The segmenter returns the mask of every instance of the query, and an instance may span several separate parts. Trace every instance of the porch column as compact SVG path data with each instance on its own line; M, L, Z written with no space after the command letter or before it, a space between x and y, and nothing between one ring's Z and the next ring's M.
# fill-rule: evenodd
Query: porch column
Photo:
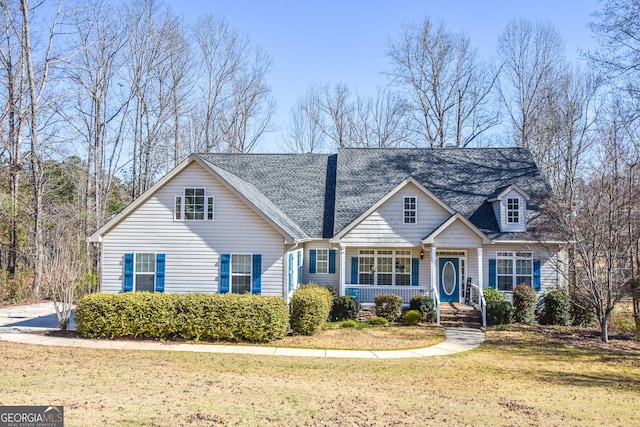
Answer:
M436 266L437 248L434 246L431 247L430 261L431 283L431 288L433 292L437 294L438 290L437 285L437 264Z
M478 283L479 291L482 292L483 288L483 248L477 248L478 264Z
M344 296L345 294L346 271L346 246L340 243L340 275L339 292L339 296Z
M434 245L431 248L430 260L431 280L431 287L433 295L436 297L436 323L440 325L440 310L439 303L440 299L438 293L439 292L437 284L437 264L436 260L437 254L437 249Z

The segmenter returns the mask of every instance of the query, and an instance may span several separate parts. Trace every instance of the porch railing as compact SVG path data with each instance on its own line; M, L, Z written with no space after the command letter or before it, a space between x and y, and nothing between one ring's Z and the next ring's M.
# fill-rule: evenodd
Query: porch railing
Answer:
M430 288L417 286L397 287L399 286L391 287L364 285L346 285L345 290L345 295L352 297L362 304L371 304L375 303L375 296L379 294L388 293L398 295L402 298L403 303L408 305L411 299L416 296L431 296Z
M474 283L470 283L471 289L470 294L471 302L475 307L481 311L482 315L482 326L485 327L486 325L486 301L483 294L480 290L478 285Z

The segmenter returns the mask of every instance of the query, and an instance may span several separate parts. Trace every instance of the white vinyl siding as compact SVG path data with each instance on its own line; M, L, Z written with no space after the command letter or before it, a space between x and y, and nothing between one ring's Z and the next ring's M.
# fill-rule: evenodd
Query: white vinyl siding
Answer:
M498 260L505 257L499 256L504 253L509 253L530 254L530 257L521 257L535 260L540 260L540 275L541 293L558 286L567 285L560 270L566 266L566 262L560 262L562 252L558 252L554 249L541 247L534 244L523 246L503 244L495 244L493 245L484 247L483 256L483 282L485 287L489 287L489 260L492 259L496 260L496 267L498 267ZM514 263L514 268L516 268L515 277L512 274L511 284L515 282L522 281L529 276L528 272L529 268L527 263L522 263L518 268ZM475 255L467 258L474 262ZM511 290L507 290L509 296ZM469 268L473 271L474 267Z
M391 197L377 209L352 229L342 238L340 242L350 245L374 247L419 247L422 239L439 226L452 215L412 184L408 184ZM416 224L405 224L403 217L399 212L403 212L405 197L416 197L417 207Z
M283 295L283 255L284 251L283 236L272 227L242 201L197 164L193 163L163 186L144 203L105 235L102 245L102 290L106 292L121 292L123 280L123 253L164 253L171 262L166 264L165 279L165 292L218 292L220 253L250 253L262 255L262 295ZM194 184L206 190L206 194L215 194L216 214L215 221L173 221L175 194L183 194L183 188L194 188Z

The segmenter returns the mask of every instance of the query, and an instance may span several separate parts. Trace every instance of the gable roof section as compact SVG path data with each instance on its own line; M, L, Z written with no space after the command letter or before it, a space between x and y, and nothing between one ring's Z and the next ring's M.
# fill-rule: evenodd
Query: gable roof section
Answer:
M296 241L305 241L310 239L299 226L292 221L272 202L256 189L254 185L219 167L202 160L204 167L220 180L228 189L248 205L268 222L290 236Z
M322 154L199 154L198 156L210 164L224 170L253 185L255 189L276 206L288 219L294 223L309 237L319 239L333 236L333 224L334 204L331 200L335 195L335 180L326 178L331 176L331 168L335 166L336 155Z
M411 183L413 184L428 197L430 198L438 205L448 212L453 215L455 212L430 191L412 177L408 177L395 188L385 195L350 224L342 229L340 232L335 235L333 240L338 241L343 236L351 230L388 200L402 189Z
M417 148L413 149L343 149L338 151L338 166L336 186L336 201L335 230L337 234L347 227L408 177L414 179L454 211L458 212L486 234L485 230L496 234L500 231L487 198L499 189L503 189L511 185L516 185L532 197L540 197L548 192L549 188L540 174L530 151L520 148L443 148L427 149ZM527 208L535 209L536 205L532 202Z
M537 201L550 190L540 174L530 152L521 148L409 148L385 149L349 148L339 150L337 154L254 154L236 153L192 155L118 215L98 230L90 239L94 241L146 200L159 188L192 161L196 161L216 177L264 218L297 241L312 239L329 239L341 235L364 215L369 212L410 181L453 214L457 212L490 239L517 238L501 234L489 200L512 188L532 198L527 204L528 218L538 209Z
M87 239L89 242L98 243L102 241L102 236L105 234L126 217L146 201L160 188L166 183L172 179L194 161L191 156L183 161L162 178L149 189L136 199L129 204L126 208L116 215L114 216L97 230Z
M452 224L457 221L461 222L475 234L481 239L483 244L488 244L492 241L480 230L476 226L463 216L459 213L455 213L457 214L453 215L437 228L422 240L422 244L434 244L437 237L441 234Z
M292 241L302 241L309 240L308 236L294 223L283 214L270 200L265 197L251 184L234 175L203 160L197 155L193 154L170 172L147 191L89 237L89 242L101 242L102 236L106 233L151 197L156 191L173 178L193 162L197 163L214 176L233 193L282 234L290 237Z

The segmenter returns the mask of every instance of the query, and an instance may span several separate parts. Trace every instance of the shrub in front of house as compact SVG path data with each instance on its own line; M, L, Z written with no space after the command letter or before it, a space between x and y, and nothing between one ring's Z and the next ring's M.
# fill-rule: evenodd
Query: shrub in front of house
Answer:
M504 292L501 291L493 288L484 288L483 291L483 295L487 303L492 302L501 302L505 300L505 296Z
M409 310L416 310L422 314L422 320L428 322L434 322L436 318L436 313L433 299L428 296L414 296L410 301Z
M77 329L84 337L108 338L137 337L164 339L179 337L192 340L222 340L267 342L287 335L288 311L284 300L280 297L228 294L184 294L132 292L123 294L91 294L79 300L75 313Z
M355 320L351 319L349 319L342 322L343 323L339 326L342 328L355 328L358 324Z
M586 297L577 292L575 292L570 295L571 305L570 309L571 317L571 324L574 326L586 327L596 322L597 318L593 306Z
M520 284L515 287L513 291L513 307L514 305L513 321L528 324L532 324L536 323L536 314L535 314L538 296L535 289L525 284Z
M340 321L350 319L355 319L357 315L361 308L361 304L355 299L349 296L344 296L340 297L333 297L332 306L330 313L330 321Z
M312 335L320 331L329 316L332 304L332 294L327 288L314 284L308 284L300 287L293 293L290 304L291 306L291 327L294 333L300 335Z
M383 317L380 317L374 316L367 322L369 325L376 326L383 326L388 324L389 323L387 319Z
M382 293L375 296L375 310L377 316L386 318L390 322L394 322L399 316L401 311L402 299L400 296L393 294L386 293Z
M571 300L567 290L560 288L548 290L540 300L540 305L538 313L538 319L541 324L556 325L569 325L571 322Z
M513 316L514 308L512 303L505 301L488 301L486 308L486 315L487 325L490 326L498 325L509 324L513 322Z
M401 320L401 324L404 326L415 326L421 323L423 317L421 312L417 310L408 310L402 315Z

